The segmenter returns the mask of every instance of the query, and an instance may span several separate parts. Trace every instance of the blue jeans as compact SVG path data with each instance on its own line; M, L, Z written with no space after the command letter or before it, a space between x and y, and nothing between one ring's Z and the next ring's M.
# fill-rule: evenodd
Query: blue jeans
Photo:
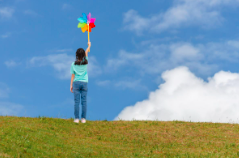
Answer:
M74 107L74 111L75 119L79 119L79 109L80 111L79 106L80 100L81 98L82 112L81 118L85 118L86 119L87 102L87 94L88 88L87 84L89 83L86 82L77 81L73 82L74 101L75 101Z

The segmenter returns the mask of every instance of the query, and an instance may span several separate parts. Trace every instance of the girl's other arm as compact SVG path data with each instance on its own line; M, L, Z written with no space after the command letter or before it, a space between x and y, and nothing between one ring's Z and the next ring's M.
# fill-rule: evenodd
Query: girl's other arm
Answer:
M73 94L73 86L72 86L74 78L75 78L75 74L72 74L71 79L70 90Z
M88 56L88 52L89 52L91 46L91 42L88 42L88 47L85 52L86 56Z

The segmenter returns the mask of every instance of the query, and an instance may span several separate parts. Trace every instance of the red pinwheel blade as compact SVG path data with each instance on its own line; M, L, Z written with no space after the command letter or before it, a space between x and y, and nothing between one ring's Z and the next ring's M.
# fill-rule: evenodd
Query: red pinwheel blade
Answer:
M94 28L95 26L95 24L94 23L90 23L89 26L90 28Z

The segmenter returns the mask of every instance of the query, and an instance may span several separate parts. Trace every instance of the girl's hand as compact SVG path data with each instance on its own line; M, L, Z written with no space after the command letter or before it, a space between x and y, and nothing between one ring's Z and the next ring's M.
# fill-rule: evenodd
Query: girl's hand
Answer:
M91 42L88 42L88 47L91 47Z
M70 90L73 94L73 87L71 85Z

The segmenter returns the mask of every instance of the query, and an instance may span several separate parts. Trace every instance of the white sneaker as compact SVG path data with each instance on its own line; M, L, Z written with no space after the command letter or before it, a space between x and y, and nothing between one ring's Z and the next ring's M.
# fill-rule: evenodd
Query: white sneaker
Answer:
M81 121L81 123L86 123L86 119L82 118Z
M75 123L79 123L79 119L75 119L74 121Z

